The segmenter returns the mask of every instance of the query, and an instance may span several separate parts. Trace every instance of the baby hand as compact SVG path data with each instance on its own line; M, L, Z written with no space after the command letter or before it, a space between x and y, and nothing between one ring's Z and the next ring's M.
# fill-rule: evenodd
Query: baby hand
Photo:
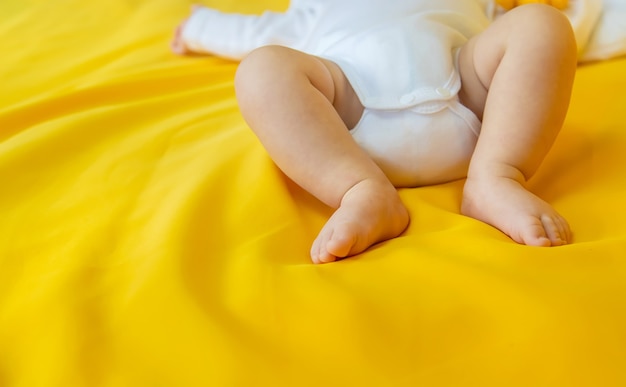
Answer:
M505 9L505 10L509 10L515 7L520 5L537 3L550 5L558 9L562 10L568 7L568 0L496 0L497 5L498 5Z
M186 55L189 51L185 45L183 41L181 36L183 28L187 21L186 18L182 23L178 25L175 31L173 40L170 45L172 52L179 55Z
M191 52L186 46L182 38L182 32L187 22L188 18L182 21L175 29L174 37L170 45L172 51L176 54L181 55L185 55ZM193 13L202 6L199 5L191 5L191 13Z

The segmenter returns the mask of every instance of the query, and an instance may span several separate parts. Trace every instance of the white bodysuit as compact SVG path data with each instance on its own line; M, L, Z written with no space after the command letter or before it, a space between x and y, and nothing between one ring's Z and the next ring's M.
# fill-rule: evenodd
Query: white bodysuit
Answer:
M490 21L480 0L294 0L286 13L267 12L259 16L229 14L206 8L196 9L182 30L182 40L192 50L238 60L254 49L266 45L282 45L331 60L341 68L365 108L361 121L351 131L354 138L373 158L396 186L412 186L437 183L464 177L481 126L476 116L459 102L458 95L461 83L456 63L456 52L467 40L487 27Z

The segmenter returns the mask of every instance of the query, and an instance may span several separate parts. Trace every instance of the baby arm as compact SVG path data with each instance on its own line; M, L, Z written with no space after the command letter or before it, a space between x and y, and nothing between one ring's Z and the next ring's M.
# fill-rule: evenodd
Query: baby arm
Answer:
M240 60L256 48L268 45L279 45L296 48L299 42L307 33L312 14L311 10L300 7L293 7L284 13L267 11L260 15L247 15L223 12L202 6L194 6L190 17L181 23L177 28L171 50L178 54L186 54L191 52L205 54L210 54L234 60Z

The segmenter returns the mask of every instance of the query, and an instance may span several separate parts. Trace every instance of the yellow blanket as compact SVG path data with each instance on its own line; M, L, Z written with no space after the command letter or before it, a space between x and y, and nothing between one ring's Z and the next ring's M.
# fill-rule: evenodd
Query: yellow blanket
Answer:
M286 179L277 169L239 115L233 89L234 63L210 57L180 58L169 53L168 44L173 28L188 12L190 1L152 0L0 0L0 386L414 386L626 386L626 59L619 59L580 67L566 127L530 187L568 219L575 233L575 244L556 248L532 248L515 244L500 232L480 222L458 215L463 182L400 191L412 214L412 224L403 236L379 245L360 256L334 264L315 266L309 263L308 247L331 211ZM205 4L231 11L254 12L285 7L285 0L205 0Z

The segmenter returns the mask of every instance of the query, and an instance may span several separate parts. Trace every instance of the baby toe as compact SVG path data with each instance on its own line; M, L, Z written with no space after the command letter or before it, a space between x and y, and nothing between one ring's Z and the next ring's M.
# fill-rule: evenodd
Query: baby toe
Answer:
M534 218L528 223L527 223L520 229L519 238L515 238L512 234L511 237L519 243L521 243L530 246L546 247L551 246L551 241L548 236L546 232L545 227L539 219Z
M546 235L550 242L551 246L559 246L563 245L567 243L567 238L561 222L557 218L550 216L544 215L541 219Z

